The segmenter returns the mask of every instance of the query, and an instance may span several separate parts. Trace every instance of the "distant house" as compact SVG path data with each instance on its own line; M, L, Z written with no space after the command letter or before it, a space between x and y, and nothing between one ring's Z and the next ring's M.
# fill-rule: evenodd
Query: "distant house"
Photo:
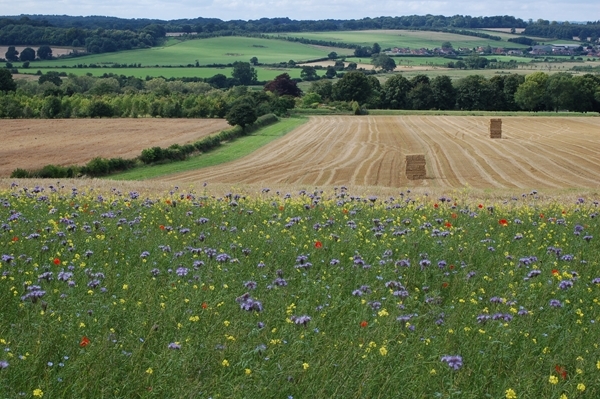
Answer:
M551 54L553 50L553 46L551 45L534 45L536 46L532 46L532 50L530 52L531 54L536 55L546 55Z

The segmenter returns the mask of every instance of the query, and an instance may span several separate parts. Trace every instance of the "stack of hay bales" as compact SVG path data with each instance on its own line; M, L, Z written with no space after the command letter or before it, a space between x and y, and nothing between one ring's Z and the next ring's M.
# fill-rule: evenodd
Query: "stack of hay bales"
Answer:
M426 179L426 166L425 155L421 154L417 154L413 155L406 155L406 177L410 180Z
M494 139L497 138L499 139L502 138L502 119L490 119L490 124L489 128L490 134L490 138Z

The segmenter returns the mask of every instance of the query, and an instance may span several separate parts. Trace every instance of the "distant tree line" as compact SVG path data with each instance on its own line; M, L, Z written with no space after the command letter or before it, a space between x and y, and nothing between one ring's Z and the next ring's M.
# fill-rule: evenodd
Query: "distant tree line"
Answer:
M528 24L523 33L526 35L550 38L554 38L570 40L574 37L579 37L580 40L585 41L590 37L592 42L596 42L600 36L600 21L593 22L589 22L585 24L574 24L567 22L559 23L555 21L551 22L547 20L539 19L534 23Z
M29 15L21 17L24 22L32 21L43 26L51 26L67 28L122 30L138 31L151 24L163 26L167 32L208 33L219 31L239 31L261 33L350 30L383 29L449 28L464 29L489 28L525 28L528 24L521 19L510 16L475 17L458 15L449 17L427 14L390 17L365 18L357 20L294 20L287 18L264 18L246 21L241 20L225 21L214 18L206 18L180 19L167 21L152 19L126 19L111 17L102 17L96 16L84 17L37 15Z

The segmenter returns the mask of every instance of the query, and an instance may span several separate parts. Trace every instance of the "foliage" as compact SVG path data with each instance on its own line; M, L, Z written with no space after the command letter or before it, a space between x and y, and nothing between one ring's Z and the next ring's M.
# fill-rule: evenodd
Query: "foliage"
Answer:
M332 86L332 99L339 101L355 101L359 103L363 103L367 101L371 94L372 88L366 76L361 72L353 71L347 73Z
M260 396L305 397L376 397L385 392L402 392L409 397L483 397L506 398L599 397L597 340L598 254L595 244L600 231L594 197L564 202L540 203L536 192L512 200L510 194L477 202L459 193L456 198L420 196L407 190L390 199L350 192L345 188L329 191L275 192L277 186L255 194L172 188L171 192L158 195L118 188L102 191L64 182L30 187L17 180L13 189L2 191L0 217L7 227L0 234L2 308L0 385L4 397L34 396L61 397L65 392L83 398L118 396L198 397L218 397ZM248 392L248 384L261 387L261 393Z
M396 64L393 58L384 53L380 54L378 53L373 59L372 64L373 62L374 67L379 68L380 68L384 71L389 72L393 71L396 67Z
M50 46L46 45L42 45L38 48L37 53L37 57L41 60L47 60L52 59L52 50Z
M234 63L233 64L232 77L238 81L242 85L250 85L255 83L257 79L257 75L256 70L248 63L239 61Z
M297 82L290 78L289 74L285 73L277 76L274 80L269 82L264 86L264 90L276 93L281 96L288 95L288 96L297 97L301 96L302 90L297 86Z
M19 56L19 60L23 62L30 61L34 61L36 57L36 51L29 47L26 47L26 48L22 50Z
M18 61L18 56L19 52L16 50L14 46L9 46L5 54L5 56L6 60L11 61Z
M16 84L13 78L11 73L8 69L4 68L0 68L0 92L4 92L15 91L16 89Z
M256 111L254 107L247 103L242 102L234 105L225 117L228 123L233 126L238 125L243 129L246 125L250 125L256 121L257 117Z

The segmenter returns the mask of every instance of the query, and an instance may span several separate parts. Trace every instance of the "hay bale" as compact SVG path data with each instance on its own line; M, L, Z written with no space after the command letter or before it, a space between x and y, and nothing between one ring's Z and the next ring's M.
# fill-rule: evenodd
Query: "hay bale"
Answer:
M492 118L494 119L490 119L489 130L490 134L490 138L502 138L502 119L496 118Z
M406 156L406 175L409 180L415 180L422 179L426 178L426 162L424 154L414 154Z

